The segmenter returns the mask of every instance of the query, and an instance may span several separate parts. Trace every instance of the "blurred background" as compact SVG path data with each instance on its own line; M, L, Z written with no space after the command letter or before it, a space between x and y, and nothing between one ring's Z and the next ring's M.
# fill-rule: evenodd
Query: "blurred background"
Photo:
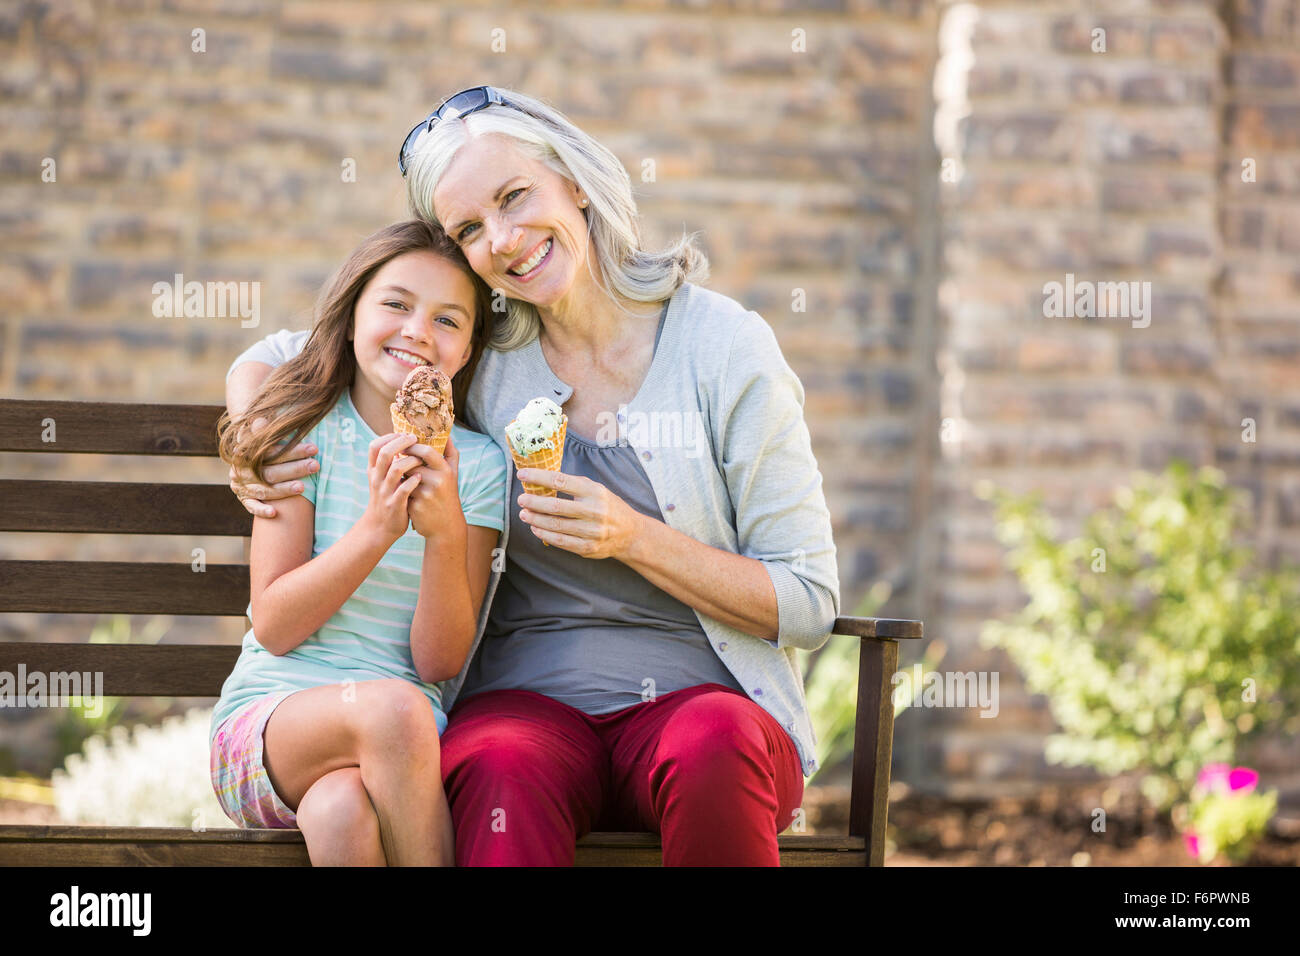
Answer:
M763 315L806 389L806 414L834 522L845 612L924 620L927 641L902 650L902 667L997 676L997 713L903 699L896 724L891 842L896 862L1169 862L1184 858L1191 784L1206 766L1248 764L1280 802L1263 845L1293 863L1300 791L1294 713L1300 513L1300 4L1287 0L1150 0L944 3L898 0L509 4L196 0L53 1L0 7L0 397L221 404L230 360L266 333L309 327L316 289L360 237L407 212L395 155L404 133L449 93L486 82L547 100L616 152L632 177L648 245L697 229L713 266L710 286ZM126 702L96 727L68 715L0 710L0 819L49 819L52 770L110 724L150 723L211 701ZM851 726L855 643L839 637L806 663L827 765L808 790L811 827L842 828L847 811L843 727ZM238 642L242 620L0 616L0 640ZM188 560L197 545L215 562L243 560L238 541L0 534L0 558ZM3 477L225 481L212 461L137 462L105 456L0 455ZM180 273L186 281L259 283L261 319L155 317L153 285ZM1053 309L1049 284L1134 283L1126 310ZM1088 826L1098 806L1126 821L1105 835ZM86 811L68 794L64 817L104 817L106 797ZM1235 698L1248 677L1270 711Z

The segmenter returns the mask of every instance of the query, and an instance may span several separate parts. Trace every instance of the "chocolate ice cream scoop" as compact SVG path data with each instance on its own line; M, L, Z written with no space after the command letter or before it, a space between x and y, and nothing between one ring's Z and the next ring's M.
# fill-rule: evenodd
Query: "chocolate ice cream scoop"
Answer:
M412 370L396 393L395 405L398 413L413 426L423 431L435 434L450 430L454 420L454 409L451 380L445 373L432 366L424 365Z

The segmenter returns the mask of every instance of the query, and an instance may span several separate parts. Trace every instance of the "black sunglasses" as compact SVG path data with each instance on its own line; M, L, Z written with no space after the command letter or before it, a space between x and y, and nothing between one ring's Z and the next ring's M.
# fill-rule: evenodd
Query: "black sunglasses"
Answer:
M435 124L447 114L449 118L461 117L493 105L514 106L501 96L497 90L489 86L483 86L462 91L448 98L434 111L409 132L403 142L399 154L399 170L404 178L407 172L408 155L421 134L432 129Z

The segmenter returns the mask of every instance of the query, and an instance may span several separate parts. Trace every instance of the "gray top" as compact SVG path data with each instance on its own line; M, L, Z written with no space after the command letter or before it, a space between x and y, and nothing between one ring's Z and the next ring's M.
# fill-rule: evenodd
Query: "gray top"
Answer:
M507 502L512 542L480 647L461 689L460 697L503 688L535 691L590 714L609 713L673 691L711 682L744 691L715 653L693 610L614 558L590 560L559 548L545 547L520 518L516 502L523 489L516 475ZM615 490L635 510L662 521L654 490L632 447L614 435L610 444L587 441L570 431L566 436L562 472L589 478ZM664 322L661 314L656 350Z
M829 514L803 413L804 389L781 353L772 330L763 318L726 296L686 282L671 296L660 342L645 381L622 413L627 440L639 457L666 525L709 546L759 560L773 583L779 614L778 638L770 642L695 611L714 651L752 700L768 711L793 738L807 776L816 770L816 739L807 710L797 649L814 650L825 644L840 609L839 582ZM468 396L468 424L504 446L504 428L529 400L542 394L562 405L573 395L573 388L553 374L536 339L510 352L485 350ZM235 360L279 364L299 352L309 333L282 330L253 345ZM443 686L443 705L451 709L476 656L503 571L493 570L466 666ZM510 555L520 536L511 534L511 521L503 532L501 546ZM514 463L507 453L506 489L513 487Z

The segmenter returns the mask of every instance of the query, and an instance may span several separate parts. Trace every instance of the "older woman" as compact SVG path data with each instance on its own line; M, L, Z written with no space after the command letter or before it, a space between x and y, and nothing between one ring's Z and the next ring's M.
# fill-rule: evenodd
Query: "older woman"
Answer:
M443 225L505 310L468 395L468 422L505 447L504 428L529 400L543 395L562 406L569 422L561 472L508 468L508 521L472 649L461 673L443 688L450 721L441 743L459 864L572 864L576 837L601 828L661 833L665 864L778 864L776 835L789 825L817 761L795 648L814 650L825 642L839 609L838 581L828 512L802 411L803 391L763 318L701 285L708 264L687 236L660 253L642 249L628 175L613 154L552 108L518 92L482 87L453 96L410 133L398 159L415 213ZM292 355L306 334L281 331L239 356L228 377L228 405L241 410L271 366ZM252 514L272 515L268 500L288 496L313 462L291 454L267 472L270 487L233 473L232 485ZM521 479L557 490L556 498L524 493Z

